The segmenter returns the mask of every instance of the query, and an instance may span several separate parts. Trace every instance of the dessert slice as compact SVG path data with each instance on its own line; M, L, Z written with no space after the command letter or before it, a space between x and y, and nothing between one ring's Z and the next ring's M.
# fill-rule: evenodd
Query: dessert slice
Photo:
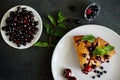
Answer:
M93 69L94 69L99 66L103 63L109 60L115 53L114 47L109 44L108 42L103 39L99 37L96 38L92 35L81 35L77 36L74 36L74 43L75 47L79 60L81 69L84 73L88 73L89 72Z

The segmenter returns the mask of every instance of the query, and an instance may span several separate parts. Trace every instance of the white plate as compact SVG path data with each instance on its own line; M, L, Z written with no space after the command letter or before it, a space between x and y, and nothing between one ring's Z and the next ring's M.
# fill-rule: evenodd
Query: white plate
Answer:
M105 63L101 64L103 65L105 70L107 70L107 74L104 74L99 78L96 77L94 80L120 80L120 55L119 57L120 51L120 43L119 45L120 41L120 36L116 33L110 29L99 25L83 25L85 26L81 26L74 29L70 31L60 40L55 49L52 57L52 72L54 79L55 80L64 80L63 75L63 69L68 68L70 68L72 71L72 75L76 77L77 79L78 80L92 80L91 76L96 74L92 73L94 72L91 72L87 75L83 74L81 71L78 58L74 47L73 40L73 36L78 35L84 35L91 34L97 37L98 36L104 39L110 43L111 45L115 46L116 53L111 59L109 63Z
M21 45L20 47L16 47L18 46L14 43L10 41L9 42L8 36L5 35L5 31L4 31L1 29L1 34L5 42L10 46L17 49L23 49L31 47L40 37L42 32L42 21L40 16L36 10L28 6L24 5L20 5L16 6L8 10L4 15L1 21L1 26L0 24L1 28L7 24L5 22L5 21L7 17L9 17L10 12L12 11L16 11L18 6L25 7L27 7L25 8L29 11L32 11L35 17L34 18L35 20L39 22L38 26L37 26L39 30L35 36L34 35L35 38L30 42L32 43L27 43L27 45L25 46Z

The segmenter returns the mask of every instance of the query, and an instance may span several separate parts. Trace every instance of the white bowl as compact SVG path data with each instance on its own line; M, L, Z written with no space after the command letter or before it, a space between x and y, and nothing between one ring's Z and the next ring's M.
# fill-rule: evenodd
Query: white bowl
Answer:
M1 34L5 42L10 46L17 49L25 49L30 47L35 43L37 42L41 35L43 26L42 25L42 21L40 16L36 10L28 6L24 5L20 5L16 6L8 10L4 15L1 21L1 26L0 24L1 28ZM6 31L3 31L2 28L3 27L7 24L6 23L5 21L7 17L9 17L11 11L16 11L17 10L17 6L18 8L19 6L24 7L29 11L32 11L35 17L33 18L37 21L38 21L39 24L37 26L39 30L38 31L36 35L34 35L34 40L33 38L31 42L26 44L26 46L21 45L20 47L17 47L17 45L11 41L9 41L9 37L5 35Z

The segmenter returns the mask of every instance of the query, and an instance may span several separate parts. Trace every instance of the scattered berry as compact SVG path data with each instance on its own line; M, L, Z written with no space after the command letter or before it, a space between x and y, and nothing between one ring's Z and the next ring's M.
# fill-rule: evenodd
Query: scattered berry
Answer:
M68 69L65 69L63 74L65 78L69 78L71 76L72 72L71 70L67 68Z
M100 75L104 74L102 73L104 72L100 72Z
M94 70L95 73L97 73L97 70Z
M105 62L109 63L111 61L108 60Z
M95 76L92 76L92 79L95 79Z
M71 5L70 8L71 11L76 11L77 9L78 8L74 5Z
M100 66L101 71L103 69L105 68L102 66Z
M97 73L100 73L100 71L97 71Z
M98 78L100 78L100 75L97 75Z
M69 80L77 80L76 77L72 76L67 79Z
M81 22L81 20L80 19L76 19L75 22L76 24L80 24Z
M107 73L107 71L103 71L103 73Z

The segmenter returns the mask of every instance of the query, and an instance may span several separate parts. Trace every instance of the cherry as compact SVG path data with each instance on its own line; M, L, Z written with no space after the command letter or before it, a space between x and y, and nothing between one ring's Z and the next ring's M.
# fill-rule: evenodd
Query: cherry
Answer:
M67 79L69 80L77 80L76 77L72 76Z
M63 74L65 78L69 78L70 77L72 73L71 69L67 69L69 68L65 69Z
M88 72L92 71L92 67L90 66L86 66L84 70L86 71L84 72Z
M86 14L91 14L92 10L91 9L87 9L86 12Z

